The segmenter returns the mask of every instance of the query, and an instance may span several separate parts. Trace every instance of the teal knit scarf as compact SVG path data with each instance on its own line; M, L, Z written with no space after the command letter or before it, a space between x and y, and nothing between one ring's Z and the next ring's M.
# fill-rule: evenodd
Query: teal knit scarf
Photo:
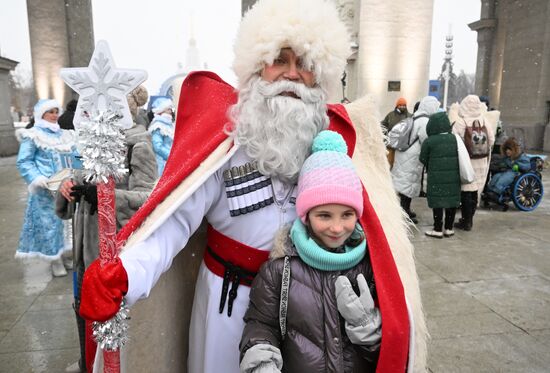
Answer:
M295 246L300 257L305 263L314 268L323 271L334 271L350 269L359 263L363 259L366 252L366 238L356 247L351 247L345 246L345 253L334 253L322 248L309 236L306 228L299 218L295 220L290 232L290 236ZM357 222L353 235L360 234L364 231Z

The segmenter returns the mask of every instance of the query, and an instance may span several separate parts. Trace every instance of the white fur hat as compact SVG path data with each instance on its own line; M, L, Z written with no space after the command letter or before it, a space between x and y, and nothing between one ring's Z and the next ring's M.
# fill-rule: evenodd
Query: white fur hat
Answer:
M42 119L43 115L48 111L54 108L58 109L60 115L62 112L62 108L61 106L56 100L52 99L40 99L35 105L33 109L33 113L35 120L37 120Z
M152 107L152 111L155 115L156 114L160 113L168 109L174 109L174 106L172 100L168 98L164 97L159 97L153 102Z
M245 87L250 79L259 72L267 64L272 64L274 59L278 57L281 48L288 47L303 59L306 68L314 72L317 84L327 91L331 91L339 84L350 53L350 40L346 27L339 17L338 12L332 2L327 0L259 0L246 14L241 23L234 47L235 58L233 68L239 80L239 88Z

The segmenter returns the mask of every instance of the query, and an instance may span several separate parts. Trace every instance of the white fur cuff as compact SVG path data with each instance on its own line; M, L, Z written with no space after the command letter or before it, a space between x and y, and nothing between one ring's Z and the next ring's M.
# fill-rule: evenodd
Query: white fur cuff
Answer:
M34 194L35 194L41 189L46 189L47 187L48 178L42 175L41 175L37 177L29 184L28 189L29 193Z

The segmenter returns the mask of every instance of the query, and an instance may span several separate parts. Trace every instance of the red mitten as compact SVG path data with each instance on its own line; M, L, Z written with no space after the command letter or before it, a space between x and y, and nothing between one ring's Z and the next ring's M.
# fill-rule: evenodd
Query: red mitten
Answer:
M113 261L108 263L101 267L99 259L95 260L84 273L81 295L80 314L84 319L103 322L113 317L119 310L123 297L128 292L128 276L119 258L117 258Z

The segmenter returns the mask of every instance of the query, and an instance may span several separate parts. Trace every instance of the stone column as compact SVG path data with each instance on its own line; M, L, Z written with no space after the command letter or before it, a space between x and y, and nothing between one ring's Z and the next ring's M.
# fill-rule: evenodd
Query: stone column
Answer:
M75 67L88 66L95 47L94 42L92 7L91 0L65 0L67 35L68 37L69 67Z
M59 69L69 66L69 53L66 20L65 4L64 0L50 0L46 2L39 0L27 0L27 7L33 74L36 92L38 99L52 98L57 100L62 104L70 98L68 90L59 76Z
M49 98L57 99L62 105L72 98L73 93L59 77L59 70L64 67L86 66L89 62L94 48L94 41L92 17L91 0L27 0L27 8L33 72L35 87L38 99Z
M468 25L470 29L477 32L478 52L477 56L476 73L475 90L478 95L489 95L490 83L490 79L494 41L494 36L496 24L496 21L494 13L495 7L494 0L482 0L481 19Z
M18 149L18 143L14 135L13 121L10 112L11 96L9 86L9 73L17 66L18 62L2 57L0 57L0 156L9 156L17 153Z
M431 38L431 21L433 17L433 1L429 0L414 1L410 0L389 1L371 0L362 0L358 11L359 23L357 68L357 97L367 94L373 95L378 102L380 112L384 114L393 109L396 101L400 97L404 97L409 103L408 107L411 112L414 103L428 94L428 90ZM411 15L410 9L414 9L414 16Z

